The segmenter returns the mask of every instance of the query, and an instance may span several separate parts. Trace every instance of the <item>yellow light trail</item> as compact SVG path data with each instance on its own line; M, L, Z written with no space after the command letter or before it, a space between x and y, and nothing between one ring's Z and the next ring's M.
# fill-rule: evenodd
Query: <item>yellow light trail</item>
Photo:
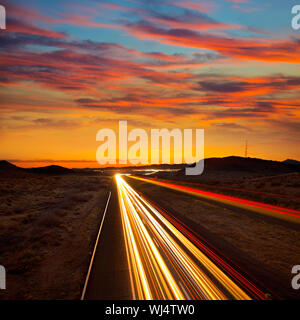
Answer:
M115 176L118 191L123 230L125 241L133 295L133 299L174 299L178 300L193 299L226 300L231 299L248 300L252 298L200 250L178 229L145 199L138 194L119 174Z

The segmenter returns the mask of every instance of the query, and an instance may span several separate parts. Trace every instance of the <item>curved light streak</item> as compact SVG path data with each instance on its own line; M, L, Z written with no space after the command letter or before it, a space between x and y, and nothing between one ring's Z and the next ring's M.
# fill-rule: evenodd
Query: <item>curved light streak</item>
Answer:
M178 300L191 299L224 300L232 299L251 300L251 295L255 298L264 299L264 294L236 271L229 270L227 274L205 254L188 238L185 231L180 229L171 222L148 201L139 195L119 174L115 176L119 198L123 230L125 241L133 295L133 299L174 299ZM218 259L220 263L225 263L222 259ZM239 285L243 283L243 288Z

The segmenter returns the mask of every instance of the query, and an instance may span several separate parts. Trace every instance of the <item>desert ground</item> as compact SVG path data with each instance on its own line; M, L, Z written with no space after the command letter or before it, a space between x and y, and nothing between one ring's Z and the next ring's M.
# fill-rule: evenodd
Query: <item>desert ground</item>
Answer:
M108 189L110 178L83 174L47 175L26 173L13 176L12 175L0 177L0 192L1 196L0 211L1 226L0 231L0 264L4 265L7 271L7 290L0 291L0 299L79 299L82 289L90 260L90 256L108 194Z
M96 237L114 174L118 172L130 173L130 170L113 169L108 171L74 170L53 166L31 170L24 170L2 160L0 168L0 263L7 269L7 290L0 290L0 299L66 299L71 300L80 298ZM220 204L126 177L126 179L134 189L181 221L196 233L223 257L236 266L259 286L264 289L266 294L274 298L299 298L299 293L291 289L292 267L300 263L300 229L298 225ZM180 172L160 172L152 177L211 191L299 210L300 206L300 175L298 167L294 169L282 164L255 160L255 167L248 163L253 159L224 158L217 167L214 159L209 164L203 175L196 177L188 177ZM245 162L244 168L237 170L236 166Z

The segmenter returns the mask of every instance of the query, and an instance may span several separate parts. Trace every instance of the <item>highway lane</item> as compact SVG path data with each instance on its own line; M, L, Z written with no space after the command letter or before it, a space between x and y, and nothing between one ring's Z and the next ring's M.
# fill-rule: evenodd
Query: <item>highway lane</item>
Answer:
M91 264L91 269L86 280L86 291L84 287L82 299L87 300L125 300L132 299L131 287L130 282L129 273L126 255L126 251L122 229L122 224L118 201L118 195L115 184L112 180L111 189L111 196L108 204L107 211L100 225L101 229L94 250L95 250Z
M279 219L298 224L300 224L300 211L276 206L258 202L226 195L211 192L199 189L177 184L159 180L155 179L144 178L135 176L130 176L131 178L150 183L163 187L200 197L210 200L244 209L245 209L249 212L250 211L269 216Z
M237 299L241 300L260 299L266 299L264 293L237 271L230 267L226 262L209 250L204 244L198 243L188 230L161 212L148 201L139 195L119 174L115 176L118 192L123 232L126 248L132 294L134 299L201 299L218 300Z

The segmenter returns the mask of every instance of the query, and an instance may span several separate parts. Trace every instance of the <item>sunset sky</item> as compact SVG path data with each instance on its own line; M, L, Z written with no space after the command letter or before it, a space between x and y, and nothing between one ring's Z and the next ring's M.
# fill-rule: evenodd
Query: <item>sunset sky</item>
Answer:
M16 1L0 1L6 7L7 19L7 30L0 30L0 158L12 161L21 166L30 166L54 163L70 167L95 166L96 151L99 144L96 140L97 130L104 128L117 128L119 120L127 120L130 128L201 128L205 129L205 157L234 155L243 156L245 141L249 143L249 156L275 160L300 159L299 137L300 75L300 30L296 31L291 28L291 8L300 1L288 0L162 0L78 1L38 0Z

